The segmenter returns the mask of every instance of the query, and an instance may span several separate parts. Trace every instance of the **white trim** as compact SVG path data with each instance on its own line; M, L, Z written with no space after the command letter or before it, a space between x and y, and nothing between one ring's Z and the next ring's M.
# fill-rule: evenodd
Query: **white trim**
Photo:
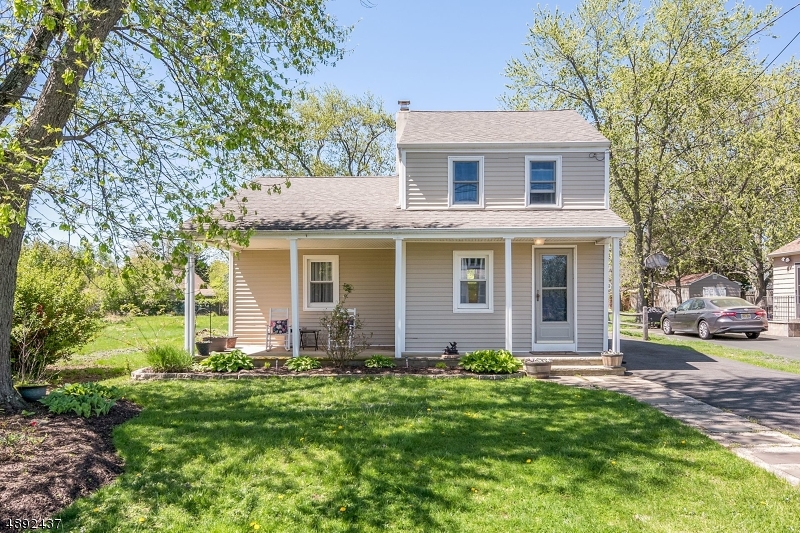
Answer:
M606 149L604 159L604 177L605 181L604 186L604 203L605 209L610 209L610 155L611 153L609 149Z
M504 266L505 274L505 349L513 354L513 308L512 304L513 290L512 279L513 275L512 246L512 238L505 238L505 262Z
M493 277L493 250L453 250L453 313L494 313ZM486 304L461 304L460 299L461 265L460 260L463 258L476 258L479 257L486 257Z
M472 155L465 155L463 156L448 156L448 208L453 209L484 209L484 156ZM478 162L478 202L475 204L454 204L454 200L453 163L459 161L474 162Z
M184 348L189 354L194 354L195 319L195 289L194 285L195 267L195 258L194 254L190 252L187 256L184 303Z
M547 227L510 228L445 229L392 230L318 230L302 232L294 231L257 231L251 238L251 243L262 238L268 239L293 238L332 239L370 239L381 238L392 239L396 238L411 239L476 239L492 238L501 240L507 237L516 238L584 238L588 241L604 238L624 237L629 231L629 226L610 226L606 227L575 227L571 228Z
M555 244L551 245L532 245L532 286L531 303L532 307L531 322L531 338L532 342L531 351L568 351L577 352L578 338L578 318L577 255L577 244ZM536 287L536 249L572 249L573 253L572 266L573 298L573 343L558 343L536 342L536 301L535 297Z
M399 359L402 355L403 339L405 335L405 319L403 311L403 282L404 274L403 269L404 251L404 243L402 239L395 239L395 307L394 311L395 333L395 357Z
M339 301L339 255L303 255L303 311L331 311ZM310 295L309 284L310 280L309 273L311 262L331 262L332 266L333 300L330 304L326 303L312 303L309 301Z
M408 208L407 185L406 155L406 150L400 150L401 157L400 158L400 167L398 172L400 181L400 208L404 210Z
M398 146L405 150L416 152L432 153L451 152L460 153L468 151L478 151L488 153L510 153L528 152L532 153L543 152L595 152L609 149L610 142L571 142L567 143L476 143L418 144L400 143Z
M403 334L400 340L401 342L401 354L406 350L406 335L407 313L407 244L404 239L403 243L402 280L402 290L401 294L402 310L402 315L404 327Z
M603 351L609 350L609 333L608 328L609 324L608 317L609 276L609 246L607 242L604 242L603 247L603 262L604 266L603 271L604 272L603 276L604 283L602 309L603 311Z
M617 353L620 352L620 274L619 238L612 238L612 278L613 276L612 287L613 292L612 297L613 322L612 327L612 350Z
M300 345L299 322L299 283L297 238L289 238L290 250L290 282L292 331L291 333L292 353L292 357L298 357Z
M529 155L525 157L525 190L524 197L525 207L529 209L561 209L563 205L562 198L562 156L558 155L548 156L533 156ZM537 161L555 162L555 194L556 202L553 204L532 204L529 202L530 198L530 162Z
M235 284L234 281L234 252L228 250L228 257L229 263L228 274L229 278L228 283L228 296L229 300L228 305L228 336L236 336L234 325L235 327L234 316L235 311L234 300L235 302L234 293Z

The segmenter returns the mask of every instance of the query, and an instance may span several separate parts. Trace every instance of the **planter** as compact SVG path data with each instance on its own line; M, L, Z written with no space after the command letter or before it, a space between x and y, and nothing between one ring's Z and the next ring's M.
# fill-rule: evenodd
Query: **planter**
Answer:
M622 364L623 354L610 354L612 355L601 354L602 362L604 366L611 367L620 367Z
M195 343L199 355L206 356L210 355L210 351L211 342L205 341L199 341Z
M226 348L229 349L234 349L236 346L236 344L238 337L232 336L234 337L228 336L230 337L226 337Z
M227 337L204 337L203 340L210 343L210 352L224 352L226 348L227 342Z
M526 374L532 377L540 379L547 378L550 376L552 362L524 362L524 369Z
M47 384L31 384L29 385L19 385L15 387L22 397L24 399L29 402L38 400L47 395Z

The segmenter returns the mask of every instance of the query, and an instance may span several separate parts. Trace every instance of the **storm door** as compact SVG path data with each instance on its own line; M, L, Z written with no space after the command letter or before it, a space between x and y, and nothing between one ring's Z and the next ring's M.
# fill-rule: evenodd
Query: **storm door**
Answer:
M535 248L534 253L534 347L538 350L557 350L574 349L574 337L575 313L573 250L569 249L553 249Z

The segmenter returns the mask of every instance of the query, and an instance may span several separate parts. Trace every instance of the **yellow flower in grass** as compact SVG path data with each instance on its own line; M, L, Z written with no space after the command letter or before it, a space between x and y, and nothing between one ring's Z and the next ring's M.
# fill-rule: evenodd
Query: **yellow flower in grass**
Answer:
M140 517L139 519L139 523L141 523L145 522L146 519L144 517Z
M526 463L531 463L532 461L529 457L526 461Z
M261 526L256 522L251 522L250 525L253 530L259 530Z
M339 430L343 429L343 426L339 425L338 428L339 429L341 429Z
M100 510L99 508L95 508L94 507L93 512L99 512Z
M344 512L347 510L347 507L343 506L341 507L340 507L339 511L343 513Z
M685 444L686 442L687 441L683 440L682 439L681 444Z
M611 463L612 465L616 465L616 461L612 460Z

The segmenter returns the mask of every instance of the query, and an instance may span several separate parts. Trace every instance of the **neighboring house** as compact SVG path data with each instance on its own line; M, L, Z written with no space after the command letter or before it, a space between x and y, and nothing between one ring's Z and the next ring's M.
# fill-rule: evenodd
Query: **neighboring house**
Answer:
M195 296L200 296L208 298L212 298L216 296L216 292L212 289L207 287L207 283L197 274L193 273L193 283L191 286ZM180 284L181 291L185 294L186 290L186 278Z
M354 286L346 307L356 308L373 345L395 350L395 356L440 354L448 342L457 342L461 351L501 347L520 355L541 351L598 352L608 349L608 303L609 279L615 284L614 307L619 309L619 239L629 231L624 221L609 209L608 140L574 111L423 112L401 109L397 116L398 176L294 178L278 195L246 191L248 212L233 224L255 230L246 249L235 250L231 257L230 328L242 344L262 344L271 308L291 308L290 323L319 328L319 319L340 299L343 282ZM614 268L610 278L608 256L613 248ZM296 327L293 354L299 354ZM617 326L612 347L619 347Z
M796 239L772 252L767 256L772 260L773 270L772 284L773 288L772 317L770 324L770 333L785 336L800 336L800 239Z
M671 280L663 284L664 286L659 288L656 299L656 305L666 310L670 309L691 298L710 296L730 296L741 297L741 284L717 273L688 274L680 278L680 301L678 301L676 293L678 289L675 280Z

